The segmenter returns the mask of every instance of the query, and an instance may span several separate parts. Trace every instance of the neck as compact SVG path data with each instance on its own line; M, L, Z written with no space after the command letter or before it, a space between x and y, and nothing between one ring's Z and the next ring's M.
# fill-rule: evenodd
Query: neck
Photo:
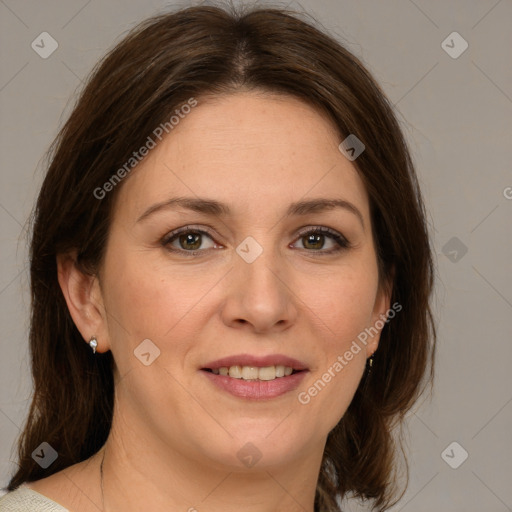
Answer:
M243 510L249 512L276 512L282 510L293 512L313 512L316 484L322 457L323 445L315 457L308 457L287 465L244 470L227 467L223 470L216 464L211 465L206 461L194 461L173 450L157 450L155 446L118 439L112 432L104 447L100 468L100 479L102 494L102 510L106 512L150 510L154 512L177 510L189 512L231 512Z

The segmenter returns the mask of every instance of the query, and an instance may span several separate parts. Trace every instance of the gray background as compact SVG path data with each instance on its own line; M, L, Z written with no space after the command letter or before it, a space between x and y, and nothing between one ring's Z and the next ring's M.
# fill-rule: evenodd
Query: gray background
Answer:
M408 415L407 452L411 469L409 489L393 511L512 511L512 455L510 433L512 429L511 343L512 277L511 215L512 211L512 62L512 2L508 0L429 2L425 0L350 1L334 0L304 0L302 4L291 2L289 7L307 10L366 63L396 107L413 153L428 208L436 255L438 280L435 301L439 333L437 376L433 395ZM90 0L46 1L0 0L1 193L0 198L1 253L0 284L1 358L0 369L0 485L5 485L15 468L13 443L19 434L29 404L31 388L27 342L29 300L25 225L40 185L43 167L42 157L70 109L71 100L94 63L138 21L171 5L157 0L107 1ZM60 46L48 59L42 59L30 46L42 31L50 33ZM468 42L469 48L455 59L442 48L442 43L454 30ZM464 449L470 456L455 470L441 456L455 465L460 462ZM459 41L447 39L454 52L462 48ZM349 503L346 510L360 510L356 504ZM453 441L459 445L444 452ZM200 3L182 1L181 6Z

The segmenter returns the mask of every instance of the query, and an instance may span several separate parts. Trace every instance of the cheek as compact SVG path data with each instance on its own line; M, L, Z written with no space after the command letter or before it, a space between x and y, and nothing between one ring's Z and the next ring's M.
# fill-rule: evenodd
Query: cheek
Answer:
M376 266L369 262L365 264L362 262L351 265L347 265L328 275L316 279L317 286L312 286L312 281L304 282L301 288L308 291L301 296L304 302L319 318L326 334L328 350L344 350L344 346L356 338L360 332L370 325L375 302L378 283Z
M166 402L170 408L190 409L190 401L179 382L172 377L173 372L183 367L188 352L197 338L190 331L190 325L200 326L199 316L201 315L200 300L214 284L211 277L194 278L193 273L173 272L171 276L168 268L154 266L144 252L122 254L119 250L115 257L105 261L105 304L108 314L111 348L122 385L118 386L119 396L128 401L142 414L146 415L153 411L160 411ZM147 367L137 360L134 353L142 342L148 339L157 346L160 352L157 359ZM150 353L153 346L149 345Z
M316 293L312 292L313 288L309 286L310 291L304 301L315 315L310 315L310 319L318 316L321 320L321 324L322 339L317 348L319 365L299 390L298 400L308 413L305 421L311 423L311 428L327 433L338 423L350 404L364 372L366 361L365 345L358 340L358 335L370 326L378 282L377 267L368 261L345 266L328 278L316 279L320 286L316 288Z
M186 344L187 337L184 331L190 326L191 318L197 319L201 314L205 297L218 280L217 277L189 269L170 272L168 268L152 264L151 259L146 257L144 252L122 254L119 250L115 257L105 261L105 305L108 312L112 349L115 355L117 346L126 352L127 336L132 351L143 340L149 338L161 349L172 338L174 355L180 351L180 345Z

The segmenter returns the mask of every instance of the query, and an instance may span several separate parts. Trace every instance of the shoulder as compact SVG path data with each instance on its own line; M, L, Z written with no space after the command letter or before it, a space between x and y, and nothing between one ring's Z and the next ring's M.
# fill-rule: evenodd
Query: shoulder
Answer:
M95 481L100 477L90 459L69 467L42 479L23 483L16 490L9 493L0 498L0 512L96 512L102 508L98 505L101 501L101 495L99 489L99 484Z
M68 510L54 501L32 489L28 488L26 485L22 485L15 490L6 494L0 498L0 510L3 512L69 512Z

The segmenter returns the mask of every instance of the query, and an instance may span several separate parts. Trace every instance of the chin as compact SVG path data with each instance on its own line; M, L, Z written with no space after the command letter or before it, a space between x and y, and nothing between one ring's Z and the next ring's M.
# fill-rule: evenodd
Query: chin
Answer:
M284 420L285 415L277 420L273 419L263 420L259 419L255 422L241 421L234 425L225 424L226 429L232 436L224 435L221 439L217 439L217 445L212 445L215 439L205 449L205 453L210 453L211 458L225 466L229 467L231 471L266 469L288 463L297 457L307 443L307 438L303 430L296 425L292 428L285 423L291 418Z

